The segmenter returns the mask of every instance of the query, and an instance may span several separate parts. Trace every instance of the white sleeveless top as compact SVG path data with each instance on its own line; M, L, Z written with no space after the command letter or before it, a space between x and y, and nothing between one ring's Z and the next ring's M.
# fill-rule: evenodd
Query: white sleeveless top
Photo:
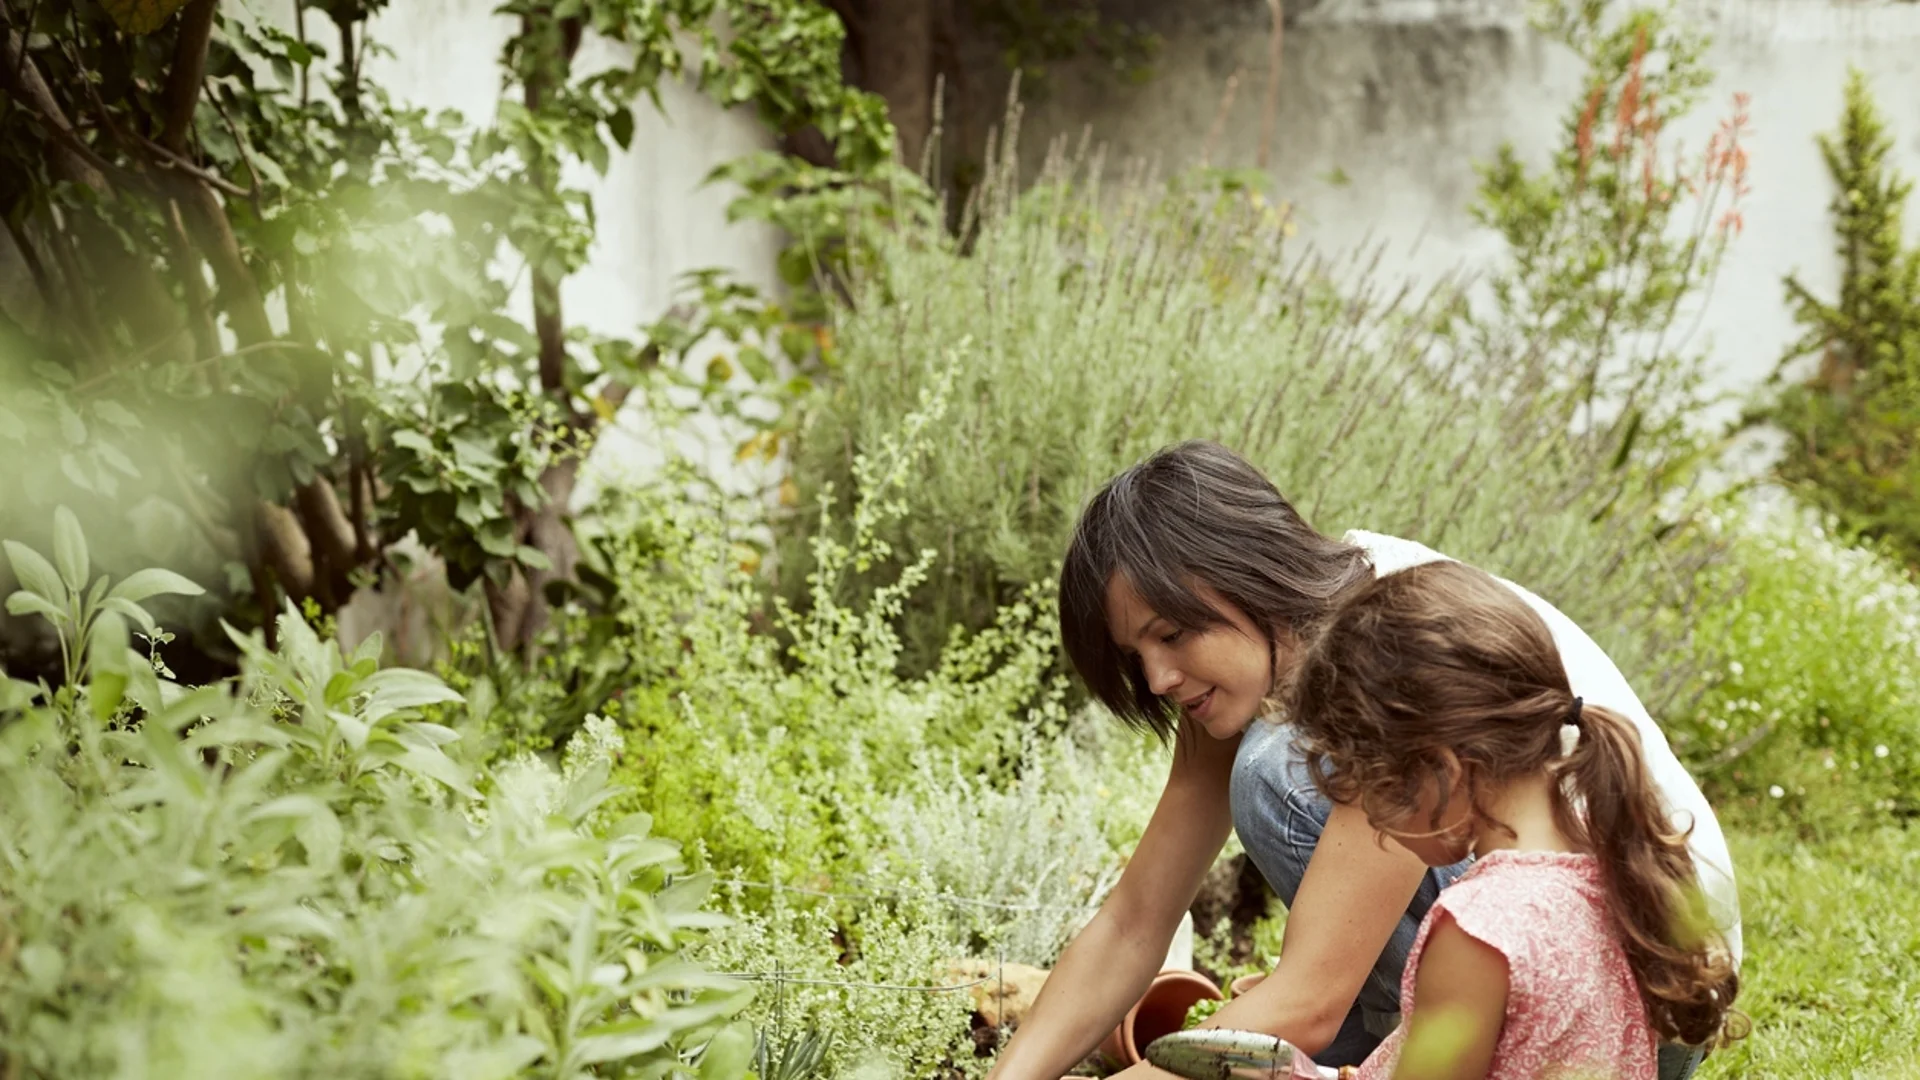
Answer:
M1736 967L1743 956L1741 919L1732 861L1721 829L1711 807L1622 673L1591 637L1555 606L1516 584L1496 577L1535 610L1548 625L1565 667L1572 692L1585 701L1600 705L1632 720L1640 731L1645 762L1677 828L1693 827L1688 842L1711 915L1724 932ZM1419 543L1353 529L1342 538L1366 551L1378 577L1447 557Z

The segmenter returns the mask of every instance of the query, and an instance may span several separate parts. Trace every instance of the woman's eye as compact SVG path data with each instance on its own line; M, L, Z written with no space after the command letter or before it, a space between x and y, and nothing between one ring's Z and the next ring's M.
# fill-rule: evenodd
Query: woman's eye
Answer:
M1162 636L1161 640L1165 644L1171 645L1176 643L1183 637L1185 632L1179 629L1175 629Z

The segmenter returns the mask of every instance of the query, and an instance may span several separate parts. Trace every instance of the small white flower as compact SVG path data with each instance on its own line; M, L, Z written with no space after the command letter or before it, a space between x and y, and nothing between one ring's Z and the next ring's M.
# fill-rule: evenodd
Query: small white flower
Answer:
M1743 664L1736 660L1729 663L1729 670L1731 674L1737 677L1744 674L1744 668Z
M1770 796L1776 799L1784 797L1785 793L1784 788L1777 784L1771 786L1769 789Z
M1890 752L1889 747L1884 744L1880 744L1875 747L1875 757L1884 759L1889 756Z

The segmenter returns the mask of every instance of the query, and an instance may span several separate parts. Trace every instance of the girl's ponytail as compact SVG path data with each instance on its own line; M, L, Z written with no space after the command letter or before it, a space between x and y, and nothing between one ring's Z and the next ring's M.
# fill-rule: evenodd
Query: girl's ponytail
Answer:
M1556 809L1562 831L1581 840L1599 859L1608 891L1607 903L1656 1032L1666 1040L1700 1046L1743 1035L1747 1020L1732 1010L1739 979L1708 912L1684 832L1674 830L1646 766L1639 733L1632 721L1610 710L1574 700L1566 718L1579 732L1570 752L1552 766L1562 783Z

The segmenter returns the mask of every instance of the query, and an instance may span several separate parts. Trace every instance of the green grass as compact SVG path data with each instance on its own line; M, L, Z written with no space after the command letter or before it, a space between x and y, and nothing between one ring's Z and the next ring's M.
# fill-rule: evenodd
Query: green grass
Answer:
M1698 1075L1703 1078L1909 1078L1920 1076L1920 830L1889 825L1806 841L1790 826L1728 823L1741 883L1747 953L1740 1007L1753 1019L1752 1037L1710 1058Z

